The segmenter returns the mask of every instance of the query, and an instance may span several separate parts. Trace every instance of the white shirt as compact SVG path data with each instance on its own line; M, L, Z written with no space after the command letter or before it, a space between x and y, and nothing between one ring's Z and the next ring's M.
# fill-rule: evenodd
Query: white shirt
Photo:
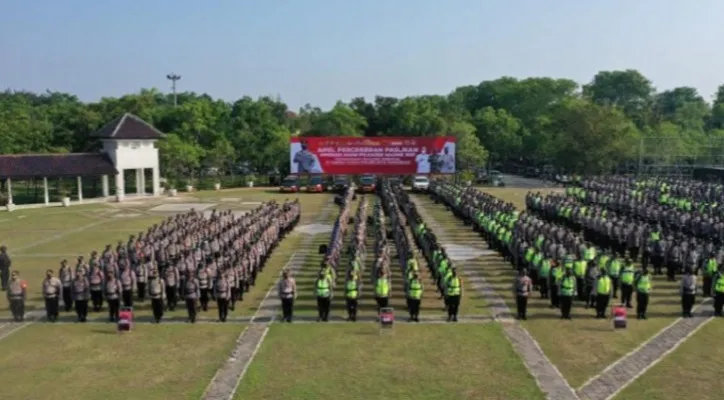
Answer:
M415 161L417 164L417 173L420 174L426 174L430 173L430 165L429 154L425 153L421 153L416 156Z
M454 173L455 171L455 160L453 155L451 154L444 154L444 153L440 155L441 163L441 172L444 173Z
M322 173L320 162L315 154L308 150L301 150L295 154L293 160L298 165L298 170L291 172L302 173Z

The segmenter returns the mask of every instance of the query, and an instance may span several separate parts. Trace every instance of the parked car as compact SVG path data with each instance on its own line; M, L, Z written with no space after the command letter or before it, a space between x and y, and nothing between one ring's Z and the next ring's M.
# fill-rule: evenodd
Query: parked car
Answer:
M348 176L342 175L338 175L333 178L332 186L332 190L335 192L343 192L348 188L350 184L350 180Z
M300 189L300 183L298 178L294 176L287 176L282 182L280 186L280 192L285 193L297 193Z
M322 176L312 176L309 181L306 187L306 191L312 193L321 193L326 190L326 186Z
M425 192L429 189L430 182L428 177L423 175L418 175L420 176L415 176L412 185L412 191L415 192Z
M360 193L374 193L376 189L376 177L372 175L363 175L359 180L359 189L358 189Z

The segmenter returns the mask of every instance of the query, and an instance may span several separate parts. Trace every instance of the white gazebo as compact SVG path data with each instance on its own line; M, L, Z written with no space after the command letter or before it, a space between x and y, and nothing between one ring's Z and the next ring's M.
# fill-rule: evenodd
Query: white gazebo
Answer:
M77 201L83 203L83 184L82 177L101 177L102 197L108 200L123 201L126 196L124 172L128 170L135 170L136 196L161 195L159 157L156 142L165 135L136 116L126 113L105 125L92 136L100 140L102 144L102 151L97 153L43 154L0 155L0 180L4 180L7 196L8 210L14 207L13 201L12 180L27 179L43 179L44 205L51 205L49 191L48 178L77 178ZM150 194L146 190L146 170L151 170L150 174L152 182ZM115 193L111 196L109 180L110 175L115 179Z

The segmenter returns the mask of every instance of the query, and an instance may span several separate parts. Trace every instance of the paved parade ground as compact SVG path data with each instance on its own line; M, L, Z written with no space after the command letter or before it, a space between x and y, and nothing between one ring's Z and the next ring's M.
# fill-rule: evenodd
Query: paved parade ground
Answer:
M27 321L11 324L6 296L0 296L0 386L5 399L171 399L356 399L360 398L473 399L668 399L691 395L685 381L708 381L707 390L696 395L697 400L718 398L724 386L717 373L724 350L719 344L724 331L720 321L708 319L708 303L693 319L681 320L678 285L656 276L648 321L629 320L628 329L614 331L610 320L595 320L593 311L576 306L572 321L560 321L558 310L549 309L547 301L531 298L528 320L518 324L508 310L515 307L512 289L514 270L492 251L480 237L439 204L422 195L411 196L424 220L443 245L463 276L465 289L458 324L444 323L446 314L425 270L421 322L407 324L401 278L393 276L391 302L396 311L397 325L389 332L380 333L370 284L361 293L359 323L346 323L342 295L333 298L330 324L315 323L316 305L312 286L322 258L317 247L327 243L339 209L331 194L298 194L302 205L301 223L276 248L256 283L224 324L217 323L215 304L200 315L197 325L186 324L184 308L168 314L160 325L149 325L151 313L148 303L135 307L136 325L131 333L118 334L104 312L89 315L89 323L77 325L74 313L62 313L58 323L44 323L40 288L46 268L57 271L62 258L74 265L77 257L127 239L172 214L194 208L198 210L227 209L245 213L265 201L291 198L263 188L191 193L175 198L130 200L126 202L16 211L0 214L0 238L28 286ZM293 271L299 291L294 324L280 324L275 285L283 267ZM527 187L532 183L524 181L525 188L483 189L524 209L524 196L530 190L544 193L560 189ZM374 240L369 240L367 261L371 266ZM393 255L392 274L401 270ZM349 205L353 216L361 198Z

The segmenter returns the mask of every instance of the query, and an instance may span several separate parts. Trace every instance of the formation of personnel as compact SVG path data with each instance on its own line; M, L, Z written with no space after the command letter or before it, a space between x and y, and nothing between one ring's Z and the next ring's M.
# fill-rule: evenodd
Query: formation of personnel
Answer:
M331 236L314 285L314 290L317 302L318 316L318 321L327 322L329 317L333 295L333 290L336 284L337 274L338 268L342 258L344 246L344 240L350 220L350 204L354 196L354 189L350 186L344 194L336 197L335 202L340 205L340 212L334 224Z
M102 253L93 251L87 261L81 256L73 268L63 259L56 277L53 270L48 270L42 285L47 321L57 321L61 300L66 312L75 308L78 322L86 322L89 307L94 312L100 312L107 302L110 323L118 321L120 306L131 307L150 298L155 322L160 322L166 310L175 311L179 300L184 300L190 322L195 322L198 310L207 311L209 302L216 301L220 321L226 321L229 309L234 310L236 301L243 301L243 296L255 283L257 274L261 272L269 255L283 237L298 223L301 211L298 199L280 204L272 201L264 204L246 215L236 216L231 211L213 212L208 219L195 210L173 216L130 238L127 243L119 242L114 250L109 244ZM15 320L22 321L27 287L15 270L8 284L8 295Z
M637 271L633 263L586 242L580 233L566 226L530 212L518 212L512 204L475 189L439 183L430 186L433 196L446 204L476 229L493 249L497 250L519 273L514 282L518 308L518 318L522 319L526 317L527 302L532 290L540 290L540 298L550 300L550 307L561 309L561 319L571 319L571 309L575 300L581 301L586 308L594 306L597 318L605 318L610 298L617 297L614 291L617 281L621 283L621 304L631 308L631 294L637 293L637 317L645 320L652 278L647 269Z
M456 269L453 265L444 248L439 242L432 230L426 226L415 205L410 199L408 195L400 185L395 185L388 188L413 230L413 237L416 244L421 249L431 275L434 279L437 291L443 300L448 315L447 322L456 322L458 318L458 312L463 294L463 282ZM419 282L419 274L417 270L417 263L411 256L405 265L409 271L407 283L408 288L412 287L412 278L416 279L415 288ZM422 293L422 284L419 289Z
M406 229L406 217L400 208L395 195L388 181L384 181L379 192L380 194L381 205L384 212L380 214L384 217L385 212L389 219L390 235L393 239L397 249L398 261L402 269L407 310L409 315L408 321L413 322L419 322L419 317L423 295L424 288L417 261L411 246L413 240Z

